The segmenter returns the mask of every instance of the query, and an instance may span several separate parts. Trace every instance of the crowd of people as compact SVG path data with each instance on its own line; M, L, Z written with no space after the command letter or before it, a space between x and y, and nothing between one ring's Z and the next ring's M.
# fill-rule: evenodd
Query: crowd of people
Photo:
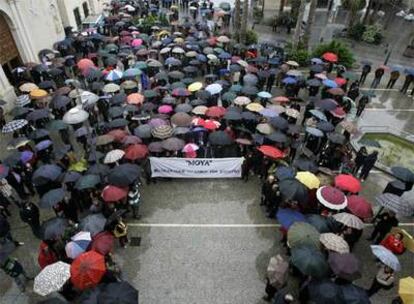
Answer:
M16 240L8 219L11 215L10 208L18 208L21 220L29 225L35 237L39 239L39 266L42 270L34 279L34 292L44 296L58 291L68 301L88 301L92 295L105 298L119 290L119 297L132 296L127 303L138 303L138 292L123 279L122 272L113 259L114 240L118 239L121 248L129 245L127 220L140 219L141 183L158 183L152 176L148 156L199 158L244 157L242 179L247 182L250 176L256 175L263 180L261 202L270 217L276 217L281 225L282 242L290 256L289 269L301 282L300 302L306 303L324 283L337 292L334 297L317 303L346 303L343 297L356 290L367 304L370 296L392 285L400 266L395 256L404 252L405 231L398 228L397 215L411 215L413 211L399 196L412 188L414 173L396 166L397 181L393 182L377 200L386 209L376 216L376 225L371 237L376 245L371 248L381 264L380 271L366 292L351 282L362 275L344 267L344 263L358 263L351 250L361 236L364 223L373 218L372 206L359 193L378 157L378 150L362 146L355 154L349 140L358 130L353 120L362 113L371 96L370 92L360 92L359 86L370 72L364 67L361 79L337 64L340 59L335 53L326 53L320 58L314 58L306 72L300 72L298 63L277 56L277 52L255 45L247 46L234 42L228 33L229 11L214 7L207 1L195 4L185 1L181 4L192 13L180 19L178 7L171 1L114 1L103 27L76 33L68 30L66 38L40 54L41 64L30 64L15 69L13 75L17 96L16 105L7 116L2 114L2 132L11 135L6 148L12 152L0 163L0 207L1 267L24 292L27 280L33 279L13 256L14 249L25 244ZM266 299L275 303L289 303L297 299L286 288L286 275L276 280L269 274ZM171 25L163 27L156 24L148 27L141 22L133 23L137 16L158 18L165 11ZM330 176L332 184L322 184L316 175L317 171ZM53 211L56 215L44 221L41 209ZM375 73L374 88L380 83L382 75ZM275 262L279 268L287 263L280 256ZM212 21L223 20L218 26L211 26Z

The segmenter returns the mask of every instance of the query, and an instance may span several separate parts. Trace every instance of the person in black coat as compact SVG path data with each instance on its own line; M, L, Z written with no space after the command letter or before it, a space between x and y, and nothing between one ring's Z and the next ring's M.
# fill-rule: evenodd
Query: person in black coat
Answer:
M365 162L364 162L361 170L360 177L361 181L364 181L368 176L371 170L374 166L378 158L378 151L374 151L366 157Z
M398 219L395 217L395 213L394 213L390 211L389 212L385 212L381 214L378 218L378 220L374 227L374 229L371 235L367 240L372 241L374 241L375 244L379 244L384 238L391 230L393 227L397 227L399 223Z
M40 237L40 231L41 229L39 217L40 216L39 212L39 208L34 204L31 202L24 202L21 209L20 210L20 216L23 222L27 223L31 228L33 233L36 237Z
M359 170L362 166L364 163L367 156L368 156L367 151L365 146L362 146L357 153L354 162L355 160L355 165L353 170L353 174L358 174Z
M362 69L362 72L360 80L359 79L360 84L364 84L365 81L367 76L371 71L371 66L369 64L365 64Z

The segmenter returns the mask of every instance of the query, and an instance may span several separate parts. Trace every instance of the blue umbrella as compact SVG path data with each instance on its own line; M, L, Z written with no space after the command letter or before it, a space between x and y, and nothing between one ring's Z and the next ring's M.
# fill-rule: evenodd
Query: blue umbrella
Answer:
M280 58L276 57L269 59L268 62L270 65L276 65L280 64L281 61Z
M33 174L32 180L33 182L36 186L40 185L44 185L50 182L51 181L55 181L58 179L62 172L62 170L59 166L50 164L46 164L38 168Z
M392 65L391 67L391 71L397 71L401 72L404 71L404 67L403 67L400 65Z
M207 57L203 54L197 54L196 59L202 62L206 62L208 61Z
M347 284L345 285L340 285L340 287L342 291L342 296L345 301L345 303L354 304L370 304L371 302L366 290L360 287L353 284Z
M311 63L316 64L323 64L323 60L322 60L319 58L312 58L311 61Z
M142 74L142 71L140 69L136 68L132 68L128 69L124 72L123 77L134 77L138 76Z
M164 63L166 65L180 65L181 63L181 61L180 60L173 57L170 57L166 59Z
M269 92L263 91L259 92L257 95L259 96L257 97L264 98L271 98L272 96Z
M278 213L277 211L276 217L278 221L282 226L284 228L289 229L289 228L293 223L298 222L306 222L306 220L305 216L301 213L297 211L287 208L279 208Z
M292 84L296 84L297 82L297 80L295 78L291 77L287 77L283 79L282 82L283 83L287 85Z
M313 110L315 109L308 111L312 114L311 115L319 119L320 120L327 121L327 118L325 114L318 110Z
M284 118L279 116L275 117L272 117L269 122L272 126L278 129L283 130L287 129L289 125L288 121Z
M399 261L397 257L389 250L383 246L381 245L370 245L373 254L385 265L391 268L395 271L399 271L401 270L401 266Z
M324 79L326 80L322 80L324 81L322 82L324 86L331 88L337 88L338 86L336 82L332 80L328 79Z
M296 172L295 174L295 170L291 167L284 166L280 166L276 168L275 173L275 174L279 181L286 179L291 179L295 178Z
M57 188L59 189L54 189L49 191L43 195L40 201L40 204L39 204L41 208L49 208L54 206L61 201L62 201L65 195L65 192L63 188Z
M274 111L270 109L266 108L264 108L264 109L260 111L260 113L262 116L270 118L278 116L278 114Z
M414 68L406 68L405 71L406 74L409 74L414 76Z
M306 127L305 131L310 134L316 137L323 137L324 135L324 133L320 130L316 128L310 127Z
M326 222L326 218L320 215L315 214L311 214L306 216L307 220L307 222L313 226L321 233L326 233L331 232L331 230L327 221Z
M232 57L230 53L225 52L221 52L218 56L218 58L225 60L230 59Z

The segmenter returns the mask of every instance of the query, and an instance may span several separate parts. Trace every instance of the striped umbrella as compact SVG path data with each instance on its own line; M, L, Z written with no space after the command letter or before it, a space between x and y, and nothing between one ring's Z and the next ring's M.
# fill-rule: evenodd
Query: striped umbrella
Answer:
M165 139L171 137L173 134L173 129L168 125L161 125L156 127L151 131L151 133L154 138Z
M116 81L121 79L123 75L123 72L119 70L115 70L117 69L110 71L106 77L105 79L108 81Z
M348 227L355 228L353 229L361 230L364 228L364 224L361 219L360 219L356 216L352 214L344 212L343 212L341 213L340 213L333 215L333 218L337 221L343 224Z
M414 212L413 207L408 204L408 202L402 200L401 197L391 193L383 193L376 197L376 202L383 207L388 209L400 215L407 216L411 215Z
M66 244L65 249L66 254L69 258L74 259L86 251L91 241L91 233L82 231L72 237L72 241Z
M341 237L333 233L321 233L319 239L321 243L326 249L339 253L349 253L349 246L347 242Z

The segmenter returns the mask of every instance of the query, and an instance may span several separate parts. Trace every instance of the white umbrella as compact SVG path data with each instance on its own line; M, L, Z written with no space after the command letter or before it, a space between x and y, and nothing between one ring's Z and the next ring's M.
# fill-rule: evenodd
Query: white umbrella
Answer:
M251 102L250 98L249 98L245 96L239 96L235 98L233 102L234 102L234 104L242 106L245 105L250 104Z
M106 84L103 88L102 91L106 93L114 93L120 90L120 86L114 83L108 83L110 84Z
M337 235L333 233L323 233L321 234L320 235L320 243L324 245L326 249L336 252L341 253L349 253L349 246L347 242L340 236Z
M287 61L286 64L291 65L289 66L299 67L299 64L295 61L289 60L291 61Z
M82 104L93 105L99 100L99 96L91 92L87 91L83 91L80 96Z
M87 120L89 116L88 112L87 112L82 109L78 107L73 107L75 108L71 108L63 117L63 122L67 124L77 124L82 123Z
M352 214L344 212L343 212L341 213L340 213L333 215L333 218L337 221L345 225L346 226L357 229L357 230L361 230L364 228L364 224L361 219L360 219L356 216Z
M172 49L172 53L179 54L183 54L185 53L184 49L183 49L179 47L175 47Z
M124 150L116 149L107 153L104 159L104 163L107 164L114 163L120 160L125 154Z
M111 70L108 74L105 79L108 81L116 81L122 78L123 76L123 72L119 70L115 69L113 70Z
M213 95L218 94L222 91L222 86L220 84L214 83L209 85L204 89L209 92Z
M33 288L36 293L42 296L45 296L53 292L60 290L63 286L70 278L70 264L69 264L60 261L53 264L47 266L36 276L34 280L34 284Z
M229 38L226 36L219 36L217 39L217 41L222 43L226 43L230 42L230 38Z
M166 47L160 50L160 54L165 54L170 52L171 50L171 48L170 47Z
M196 107L192 109L192 113L198 115L204 115L208 109L208 107L201 105L200 106L196 106Z

